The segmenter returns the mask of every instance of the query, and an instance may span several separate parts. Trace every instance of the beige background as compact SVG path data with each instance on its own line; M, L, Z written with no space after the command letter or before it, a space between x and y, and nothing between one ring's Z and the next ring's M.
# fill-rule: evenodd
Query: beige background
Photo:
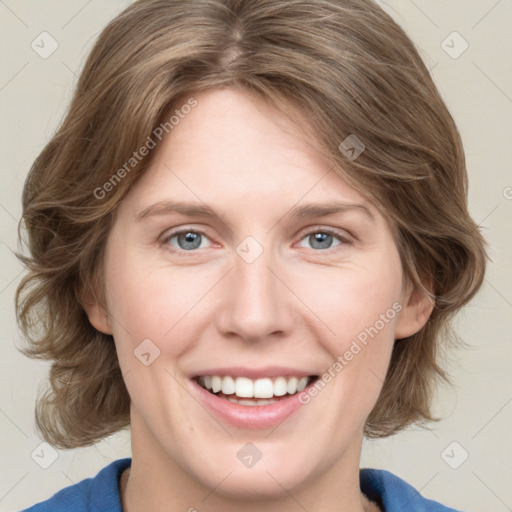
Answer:
M441 390L436 411L444 419L429 430L411 429L390 439L365 442L362 466L389 469L415 486L424 495L458 509L479 512L512 510L512 376L512 63L512 0L389 0L379 2L406 30L420 50L461 131L466 150L470 183L470 209L491 245L492 259L482 291L458 317L458 332L473 349L451 354L450 369L456 386ZM120 0L22 1L0 0L1 67L0 84L1 127L0 216L0 306L2 341L0 404L0 511L15 511L47 498L57 490L94 474L113 459L130 455L129 437L126 431L87 449L54 452L43 446L34 429L33 408L38 386L47 373L47 365L24 358L14 347L20 338L15 322L13 297L22 269L11 252L17 248L16 227L19 216L22 185L30 165L61 119L83 61L99 32L112 17L130 3ZM44 30L56 40L59 47L45 60L30 47ZM459 57L465 41L470 45Z

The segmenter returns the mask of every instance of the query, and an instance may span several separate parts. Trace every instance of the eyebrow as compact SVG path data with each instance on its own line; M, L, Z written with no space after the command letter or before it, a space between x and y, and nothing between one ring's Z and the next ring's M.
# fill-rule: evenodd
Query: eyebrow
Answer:
M340 213L344 213L350 211L358 211L364 214L372 220L375 220L375 216L367 206L363 204L351 204L332 201L327 203L318 204L312 203L294 207L288 215L299 219L306 218L320 217Z
M205 204L166 200L158 202L149 206L137 214L135 218L136 223L153 216L167 215L172 213L176 213L191 217L202 218L218 218L227 225L228 224L224 216ZM325 203L313 203L294 206L285 216L299 219L321 217L351 211L357 211L363 213L372 220L375 220L375 216L365 204L351 204L332 201Z

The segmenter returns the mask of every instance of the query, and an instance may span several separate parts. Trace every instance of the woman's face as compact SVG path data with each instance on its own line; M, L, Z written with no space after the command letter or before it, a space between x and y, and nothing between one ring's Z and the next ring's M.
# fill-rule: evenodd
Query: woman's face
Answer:
M131 398L132 447L134 460L146 460L188 481L229 496L271 496L340 472L342 467L358 468L363 426L381 391L394 340L414 333L424 324L430 310L404 287L400 258L387 222L377 208L336 176L286 119L256 97L226 88L196 95L197 105L174 126L169 136L158 145L152 165L121 204L107 244L105 259L105 282L108 319L97 305L88 310L90 320L97 329L113 334L124 379ZM297 394L311 375L319 379ZM215 396L206 386L222 389Z

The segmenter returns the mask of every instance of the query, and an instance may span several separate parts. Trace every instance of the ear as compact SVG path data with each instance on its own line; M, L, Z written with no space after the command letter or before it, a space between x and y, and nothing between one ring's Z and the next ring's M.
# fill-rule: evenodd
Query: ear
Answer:
M408 288L404 296L402 304L402 309L399 314L395 330L395 339L401 339L411 336L419 331L427 322L434 308L434 301L419 286L409 283ZM432 280L425 280L422 285L431 293L433 293L433 285Z
M100 302L93 290L89 289L84 295L84 299L82 304L90 322L97 330L105 334L113 335L112 327L109 316L107 312Z

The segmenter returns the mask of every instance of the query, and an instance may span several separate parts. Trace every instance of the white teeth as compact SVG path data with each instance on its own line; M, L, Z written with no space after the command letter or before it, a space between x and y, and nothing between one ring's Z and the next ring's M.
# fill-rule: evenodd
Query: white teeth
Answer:
M283 377L279 377L275 380L274 385L274 395L277 396L284 396L287 392L287 383L285 378Z
M241 399L243 400L238 400L238 403L241 405L246 405L253 406L254 402L255 401L249 400L245 400Z
M212 392L215 393L221 390L222 385L222 381L221 377L217 376L212 376L211 379Z
M235 403L242 405L255 406L267 405L272 404L276 402L276 400L264 400L266 399L254 400L240 399L234 398L230 396L230 397L227 398L230 402Z
M287 383L287 393L289 394L293 394L297 392L298 378L294 377L293 377L289 379Z
M227 395L230 395L235 393L235 382L233 378L229 376L227 376L222 379L222 392Z
M287 393L291 395L304 390L310 381L310 377L278 377L274 379L264 378L254 380L244 377L237 377L212 375L199 378L199 383L204 387L214 393L221 391L226 395L235 395L228 400L239 403L248 402L252 405L267 405L259 402L274 402L271 400L264 400L286 395ZM235 397L242 398L257 398L262 400L244 400L240 401Z
M271 398L274 394L274 388L271 379L267 378L262 378L264 379L259 379L254 382L254 387L253 396L256 398Z
M259 405L268 405L276 402L276 400L271 400L261 399L257 401L258 406Z
M236 396L244 398L251 398L254 396L253 392L254 388L253 381L247 378L243 377L238 377L235 382L235 392Z
M307 385L308 379L307 377L303 377L299 380L298 384L297 391L300 392L304 390Z

